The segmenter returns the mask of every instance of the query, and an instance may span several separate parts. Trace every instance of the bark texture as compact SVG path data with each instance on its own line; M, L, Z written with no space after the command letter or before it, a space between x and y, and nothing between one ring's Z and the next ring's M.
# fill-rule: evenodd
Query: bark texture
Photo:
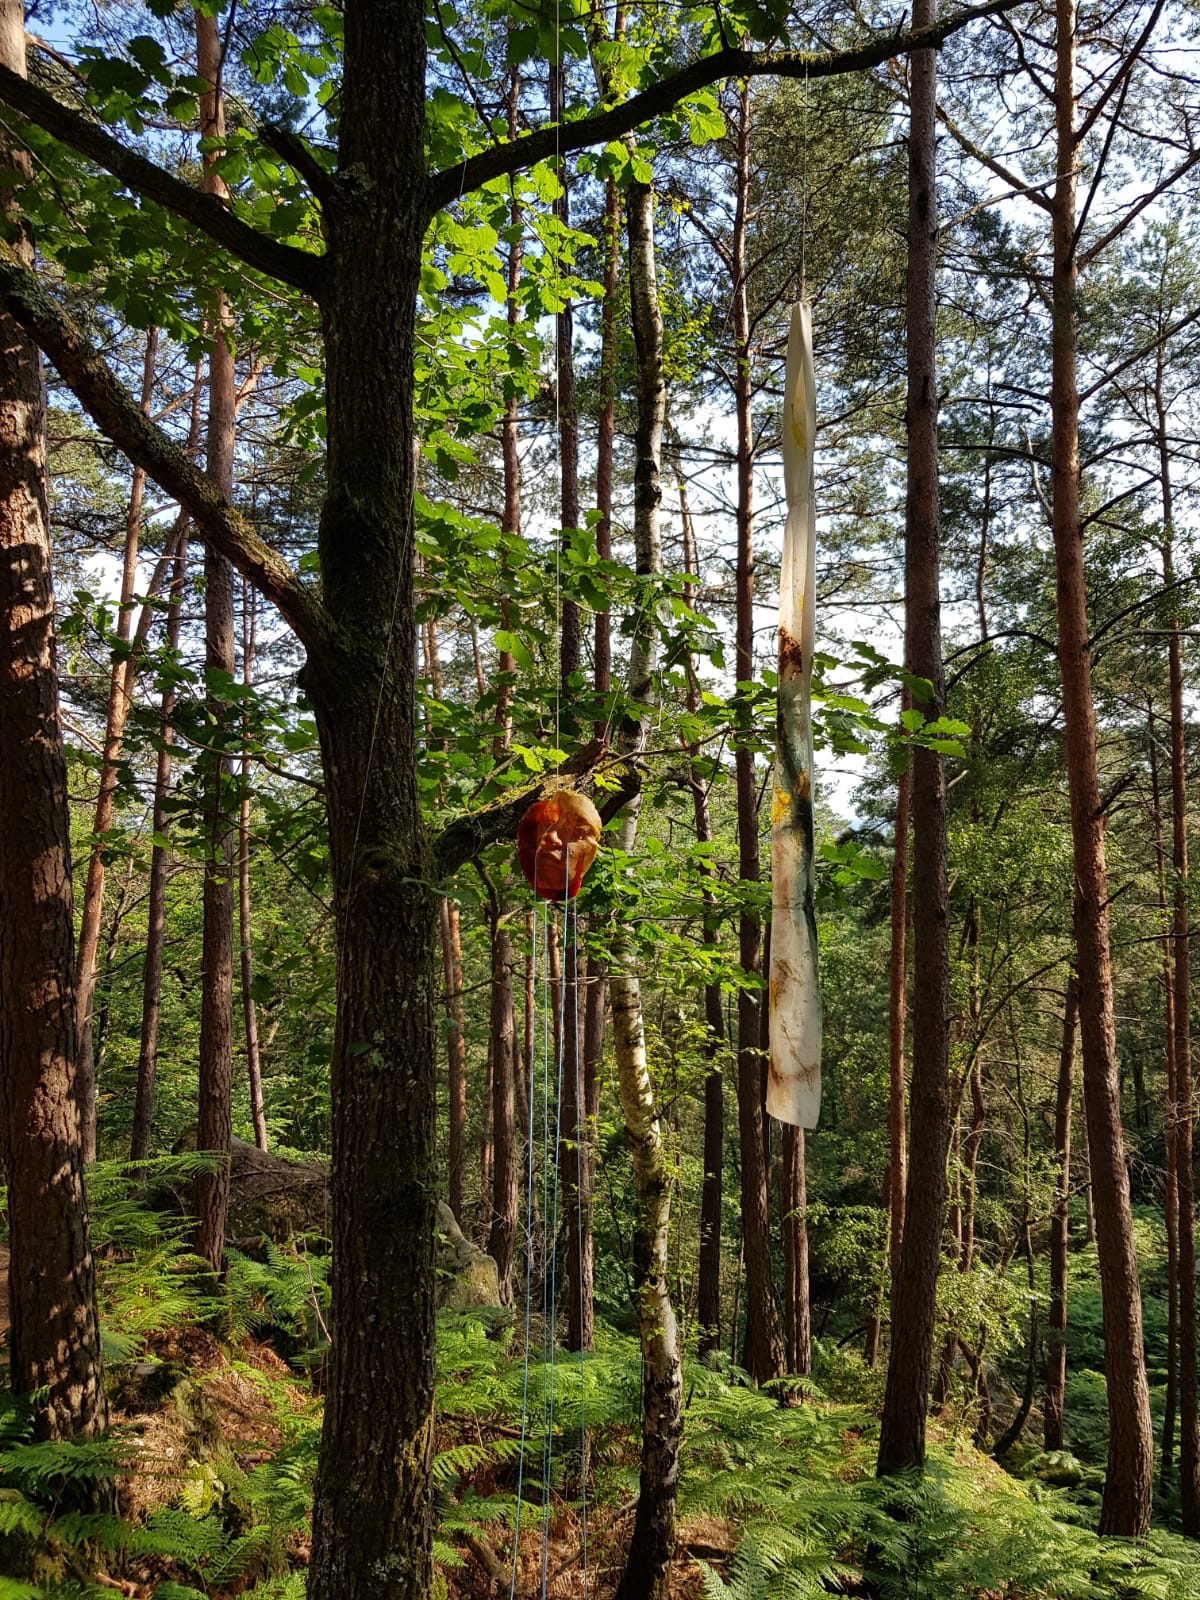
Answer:
M205 546L205 606L206 725L212 748L205 758L204 802L207 849L204 870L198 1109L198 1148L216 1157L215 1169L198 1175L195 1185L196 1229L193 1249L219 1273L224 1251L232 1112L234 839L231 760L224 748L224 726L230 710L213 674L232 676L235 669L233 568L225 557ZM205 474L224 500L232 501L236 395L231 316L226 298L218 293L212 314ZM225 123L221 78L222 42L216 17L196 12L197 70L212 87L200 97L200 129L204 139L223 138ZM227 189L214 164L218 149L204 154L204 184L208 193L227 198Z
M1043 1409L1045 1450L1062 1450L1066 1369L1067 1292L1072 1105L1077 1021L1077 986L1072 972L1066 990L1062 1040L1056 1096L1054 1137L1058 1171L1054 1206L1050 1228L1050 1300L1046 1346Z
M36 1429L45 1438L85 1437L105 1428L106 1412L84 1173L80 1110L75 1091L74 939L66 768L59 715L54 606L45 461L45 398L40 352L17 322L0 313L0 815L9 820L0 829L0 1153L8 1183L10 1354L12 1388L19 1394L45 1389L35 1408ZM0 62L19 73L26 71L22 5L0 0ZM20 183L31 175L29 160L0 129L0 167ZM33 241L21 230L12 247L26 264L33 262Z
M1142 1537L1149 1528L1152 1484L1152 1433L1142 1339L1141 1302L1123 1138L1113 1002L1106 859L1098 774L1087 595L1080 513L1079 405L1076 348L1077 255L1075 245L1077 175L1074 0L1057 0L1057 60L1056 83L1057 173L1052 208L1052 506L1059 649L1076 886L1075 923L1084 1095L1103 1307L1109 1425L1108 1464L1100 1524L1100 1532Z
M268 1133L265 1114L257 1010L253 990L253 957L250 872L251 860L251 837L250 752L244 748L242 760L242 794L239 810L238 835L238 920L241 994L251 1114L256 1147L265 1152L268 1148ZM242 642L243 684L248 688L252 687L256 632L256 599L253 588L242 580L243 636Z
M878 1460L880 1475L923 1467L934 1328L936 1285L940 1260L950 1106L949 1077L949 981L945 779L942 757L929 749L912 750L912 861L913 981L910 1163L923 1181L908 1185L899 1268L893 1290L891 1343ZM921 707L928 717L940 715L944 699L939 596L939 521L935 318L937 231L935 118L936 56L924 50L911 57L907 301L906 659L909 671L932 684L932 699ZM937 0L919 0L912 11L917 28L933 23Z
M327 367L329 483L318 532L324 600L336 641L336 659L304 677L317 716L327 788L338 929L338 1009L332 1066L332 1332L308 1589L310 1600L425 1600L432 1585L430 1460L433 1442L434 1265L436 1052L433 962L437 909L415 775L415 715L412 377L415 303L426 217L423 172L424 16L364 0L347 9L337 199L326 207L329 271L321 308Z
M764 1099L765 1058L756 992L743 987L738 996L737 1088L741 1174L741 1210L745 1280L745 1329L741 1362L754 1379L762 1381L783 1375L787 1360L771 1268L768 1170L764 1152ZM732 323L735 351L734 390L737 436L736 678L741 683L754 679L755 575L753 543L753 491L754 447L750 358L750 318L746 274L746 241L749 199L751 108L749 83L742 83L739 93L736 156L735 216L731 243ZM753 751L743 714L743 736L736 747L735 764L740 879L756 883L760 877L758 798ZM739 962L747 979L761 978L761 920L755 911L747 909L739 917Z

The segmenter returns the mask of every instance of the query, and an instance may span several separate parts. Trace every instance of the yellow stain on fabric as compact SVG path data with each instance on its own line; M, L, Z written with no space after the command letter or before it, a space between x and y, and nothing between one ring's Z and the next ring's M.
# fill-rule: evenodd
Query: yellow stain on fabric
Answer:
M791 409L791 431L793 439L798 449L803 452L807 449L807 441L802 397L799 403L793 402Z

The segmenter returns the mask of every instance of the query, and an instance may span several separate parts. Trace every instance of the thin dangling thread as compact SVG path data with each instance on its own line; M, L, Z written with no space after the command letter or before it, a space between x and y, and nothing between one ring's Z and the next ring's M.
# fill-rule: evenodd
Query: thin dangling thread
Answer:
M808 182L807 178L809 91L808 70L806 62L804 77L804 97L802 119L802 190L800 298L803 303L807 298L806 275L806 251L808 212Z
M572 926L571 955L573 979L572 984L575 1076L577 1184L577 1234L578 1288L580 1307L579 1381L580 1385L580 1466L582 1598L587 1600L588 1586L587 1543L587 1476L588 1464L586 1414L586 1357L583 1338L583 1208L584 1202L583 1183L587 1110L584 1098L584 1083L579 1038L578 998L579 986L578 961L578 900L571 903Z

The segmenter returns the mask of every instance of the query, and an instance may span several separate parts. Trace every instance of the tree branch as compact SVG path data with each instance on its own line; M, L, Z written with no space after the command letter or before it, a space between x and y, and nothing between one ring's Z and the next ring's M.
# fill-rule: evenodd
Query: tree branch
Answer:
M601 742L594 740L579 750L558 768L526 785L512 789L490 804L459 817L445 827L434 841L435 872L438 879L447 877L474 860L490 845L501 839L514 839L521 816L530 806L559 789L575 786L563 780L583 777L591 773L607 750ZM626 803L631 779L627 771L619 774L618 809ZM602 820L609 820L611 813L607 801L601 808ZM622 767L629 768L631 764L622 762Z
M311 655L328 655L332 647L332 631L322 606L285 561L260 538L248 520L218 493L178 445L148 418L33 271L21 264L8 244L0 240L0 304L42 348L92 421L136 464L189 511L204 541L226 558L276 607Z
M302 177L317 200L324 203L337 197L337 178L321 164L311 146L297 134L279 124L264 122L257 125L262 140ZM320 261L321 258L304 256L306 260Z
M7 67L0 65L0 101L108 172L133 191L192 224L250 267L317 297L323 275L323 258L273 240L239 219L222 201L177 179L166 170L126 146L101 127Z
M1001 197L1006 199L1016 195L1022 195L1047 211L1051 211L1051 202L1043 191L1056 180L1050 178L1031 186L1023 177L993 157L973 140L953 120L943 105L939 103L936 108L936 115L963 151L1005 183L1012 190L1012 195Z
M1020 0L986 0L952 15L934 26L913 32L900 31L876 37L859 46L836 52L758 51L729 46L693 62L616 106L573 121L547 125L513 142L495 146L430 177L427 193L430 214L488 181L511 174L549 158L617 139L670 110L687 96L724 79L757 76L818 79L867 70L897 56L924 49L935 49L968 23L1013 9Z
M1122 234L1143 211L1200 162L1200 149L1188 155L1153 189L1140 197L1112 227L1079 256L1079 266L1082 271L1090 266L1103 251Z

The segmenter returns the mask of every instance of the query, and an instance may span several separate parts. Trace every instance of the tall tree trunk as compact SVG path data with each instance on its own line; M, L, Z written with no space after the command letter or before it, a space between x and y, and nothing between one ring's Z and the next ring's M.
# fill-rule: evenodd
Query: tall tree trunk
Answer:
M332 1061L332 1336L314 1514L308 1600L424 1600L432 1587L430 1459L433 1446L434 1216L437 1195L435 990L432 959L437 920L431 857L416 784L415 673L409 641L413 638L413 395L414 315L424 233L423 134L424 16L411 7L389 8L364 0L346 10L338 203L327 209L327 272L321 305L327 372L328 486L319 529L323 600L339 643L336 655L306 670L303 680L316 714L325 772L337 777L327 788L339 951L339 1002Z
M702 1357L720 1348L722 1203L724 1152L724 1103L722 1061L724 1018L720 983L712 982L704 986L706 1076L704 1102L703 1171L700 1223L697 1318L699 1327L699 1353ZM699 560L678 439L671 428L683 538L686 604L694 608ZM708 786L693 764L688 770L697 843L710 844L714 838L708 800ZM706 883L701 893L705 916L702 936L705 947L714 948L720 943L714 895ZM700 712L700 691L693 661L689 657L686 705L691 716ZM687 750L692 764L700 758L700 745L694 744Z
M118 777L118 762L133 685L130 660L121 651L111 664L103 751L93 825L93 838L80 918L75 983L76 1025L76 1092L80 1107L85 1163L96 1159L96 1083L92 1033L92 1015L105 880L104 839L112 821ZM129 642L136 580L141 514L146 474L143 468L133 467L126 515L122 575L116 634L122 645ZM143 364L141 409L148 417L152 403L157 343L157 328L147 333Z
M809 1283L809 1256L806 1213L806 1167L805 1134L802 1127L784 1125L782 1137L781 1204L781 1228L785 1286L784 1301L788 1372L805 1377L811 1372L811 1321Z
M1075 136L1075 0L1057 0L1057 72L1056 79L1057 173L1052 205L1052 518L1055 554L1059 650L1077 895L1075 917L1083 1073L1103 1306L1109 1427L1108 1463L1100 1525L1102 1533L1143 1536L1149 1527L1153 1454L1148 1392L1142 1343L1142 1314L1121 1118L1112 985L1106 858L1098 777L1086 586L1080 516L1079 406L1076 357L1076 188L1078 152Z
M642 1459L634 1529L616 1600L660 1600L666 1593L675 1540L678 1459L682 1430L682 1371L678 1328L669 1290L669 1219L672 1175L663 1145L646 1052L641 993L629 942L618 927L610 985L619 1086L626 1125L632 1146L637 1200L634 1245L638 1324L643 1366ZM633 183L627 191L630 284L637 363L637 424L635 444L634 525L636 570L647 578L663 571L659 527L661 450L665 411L662 320L658 301L654 249L654 198L651 186ZM643 617L631 642L628 688L631 699L646 707L652 702L656 644L653 620ZM640 809L640 794L622 814L618 843L626 854L634 850ZM621 745L633 759L645 742L646 719L625 724Z
M244 747L242 761L242 794L239 811L238 852L240 975L251 1111L256 1147L265 1152L268 1148L268 1135L265 1115L256 1006L253 993L253 963L250 876L250 751ZM242 580L243 624L243 684L252 688L255 642L256 595L250 585Z
M949 978L945 776L942 757L930 749L914 748L912 755L913 1064L911 1094L910 1163L923 1181L908 1185L900 1263L893 1297L891 1343L878 1461L880 1475L923 1467L944 1201L949 1117ZM907 324L906 660L909 672L933 685L930 700L920 707L928 716L940 715L944 699L939 597L939 523L935 306L937 235L935 122L936 54L923 50L910 56L910 99ZM935 22L937 0L916 0L912 23L919 28Z
M517 1159L515 1129L516 1038L513 993L513 952L503 895L489 884L492 964L490 1043L492 1107L492 1182L491 1217L487 1248L497 1262L502 1303L511 1303L513 1257L518 1215ZM518 452L518 418L516 393L509 396L501 426L504 496L501 524L504 534L519 537L521 521L521 479ZM501 681L493 751L499 762L511 744L511 684L516 662L511 652L501 650L498 659ZM510 329L517 325L522 246L519 235L510 245L508 254L507 317ZM510 75L508 110L510 134L515 135L519 76L515 68ZM514 195L509 209L512 229L519 228L521 214ZM506 593L501 601L503 626L510 623L509 601Z
M912 753L910 749L898 778L891 885L888 1036L889 1054L889 1189L891 1294L895 1295L903 1239L907 1176L906 1127L905 1033L907 1006L907 887L910 780ZM911 694L906 687L902 694L901 713L911 707Z
M130 1153L132 1163L147 1160L150 1148L160 1015L165 922L165 902L169 849L157 842L152 848L148 894L147 929L142 981L142 1017ZM159 718L159 740L154 791L153 830L157 839L164 838L170 825L166 804L170 789L175 691L170 682L163 690ZM170 583L165 645L172 656L178 649L187 555L189 516L181 509L172 531L174 554ZM188 444L189 459L194 458L199 447L202 419L203 361L197 361L194 376Z
M599 953L588 955L583 1028L583 1071L585 1168L581 1201L582 1307L586 1308L580 1331L580 1348L591 1349L594 1332L594 1206L601 1071L604 1054L607 989L607 963ZM611 535L617 339L615 324L617 287L621 254L619 189L610 177L605 186L603 299L601 313L599 372L599 411L597 428L596 497L598 516L595 529L597 553L601 560L611 560ZM593 635L595 712L594 733L598 740L607 740L609 730L606 702L611 688L611 615L607 611L595 613ZM623 29L623 19L619 11L614 27L618 36Z
M1171 597L1171 624L1168 642L1173 833L1174 912L1172 934L1173 959L1174 1097L1168 1113L1173 1133L1177 1217L1178 1349L1179 1374L1178 1395L1180 1435L1179 1482L1182 1528L1190 1537L1200 1536L1200 1437L1197 1412L1196 1258L1193 1141L1193 1086L1190 1043L1190 955L1188 881L1186 731L1179 613L1175 588L1173 494L1164 387L1164 355L1161 343L1156 358L1155 400L1163 531L1162 556L1164 589Z
M1151 787L1158 899L1163 929L1162 949L1166 1094L1165 1129L1166 1163L1163 1205L1167 1252L1167 1330L1166 1375L1160 1457L1160 1484L1165 1486L1172 1480L1178 1400L1178 1318L1179 1296L1178 1252L1178 1193L1177 1189L1174 988L1171 955L1172 920L1168 907L1162 813L1153 699L1148 696L1148 750Z
M1071 1156L1071 1124L1078 997L1074 972L1070 973L1067 984L1055 1110L1055 1152L1058 1165L1057 1184L1050 1233L1050 1300L1045 1362L1044 1415L1044 1447L1047 1451L1062 1450L1066 1369L1067 1290Z
M83 1139L75 1082L74 936L66 764L59 713L45 446L46 410L40 352L14 320L0 312L0 816L6 820L0 830L0 1158L7 1176L11 1383L17 1395L41 1390L34 1404L36 1428L43 1438L84 1437L103 1430L107 1422L84 1176ZM0 63L25 76L24 10L12 0L0 0ZM0 128L0 169L23 184L32 174L29 157ZM32 237L6 217L11 248L26 265L35 259Z
M234 823L230 800L232 772L222 733L229 709L213 675L232 677L235 667L232 566L208 546L205 551L205 667L210 676L206 696L206 724L212 748L205 758L206 853L203 888L203 942L199 1057L198 1148L216 1157L215 1169L198 1175L195 1185L195 1252L219 1273L224 1250L232 1112L232 1054ZM236 393L230 308L223 294L218 292L211 324L206 475L226 500L232 500ZM221 86L222 46L217 17L196 11L197 73L212 86L200 98L200 126L203 139L220 140L226 127ZM214 164L220 149L213 148L203 155L204 186L208 193L226 199L229 193Z
M768 1172L764 1152L763 1078L765 1065L756 991L742 987L738 997L737 1085L746 1309L742 1364L758 1382L782 1375L787 1363L771 1269ZM737 467L736 679L744 683L754 679L754 625L753 485L754 453L749 305L746 278L746 251L751 123L750 86L746 80L739 89L735 209L731 261ZM740 879L748 883L759 881L760 865L757 788L749 713L742 709L735 760ZM747 909L739 917L739 962L747 980L761 976L761 920L756 911Z
M513 946L499 896L490 883L492 966L490 1026L493 1057L493 1125L494 1135L491 1218L486 1250L496 1260L501 1304L512 1303L512 1273L518 1209L514 1108L516 1044L513 999Z
M448 1172L448 1199L450 1208L461 1228L465 1222L464 1188L466 1159L466 1083L464 1042L463 979L459 907L448 898L442 898L439 908L439 920L448 1024L447 1035L449 1121Z

